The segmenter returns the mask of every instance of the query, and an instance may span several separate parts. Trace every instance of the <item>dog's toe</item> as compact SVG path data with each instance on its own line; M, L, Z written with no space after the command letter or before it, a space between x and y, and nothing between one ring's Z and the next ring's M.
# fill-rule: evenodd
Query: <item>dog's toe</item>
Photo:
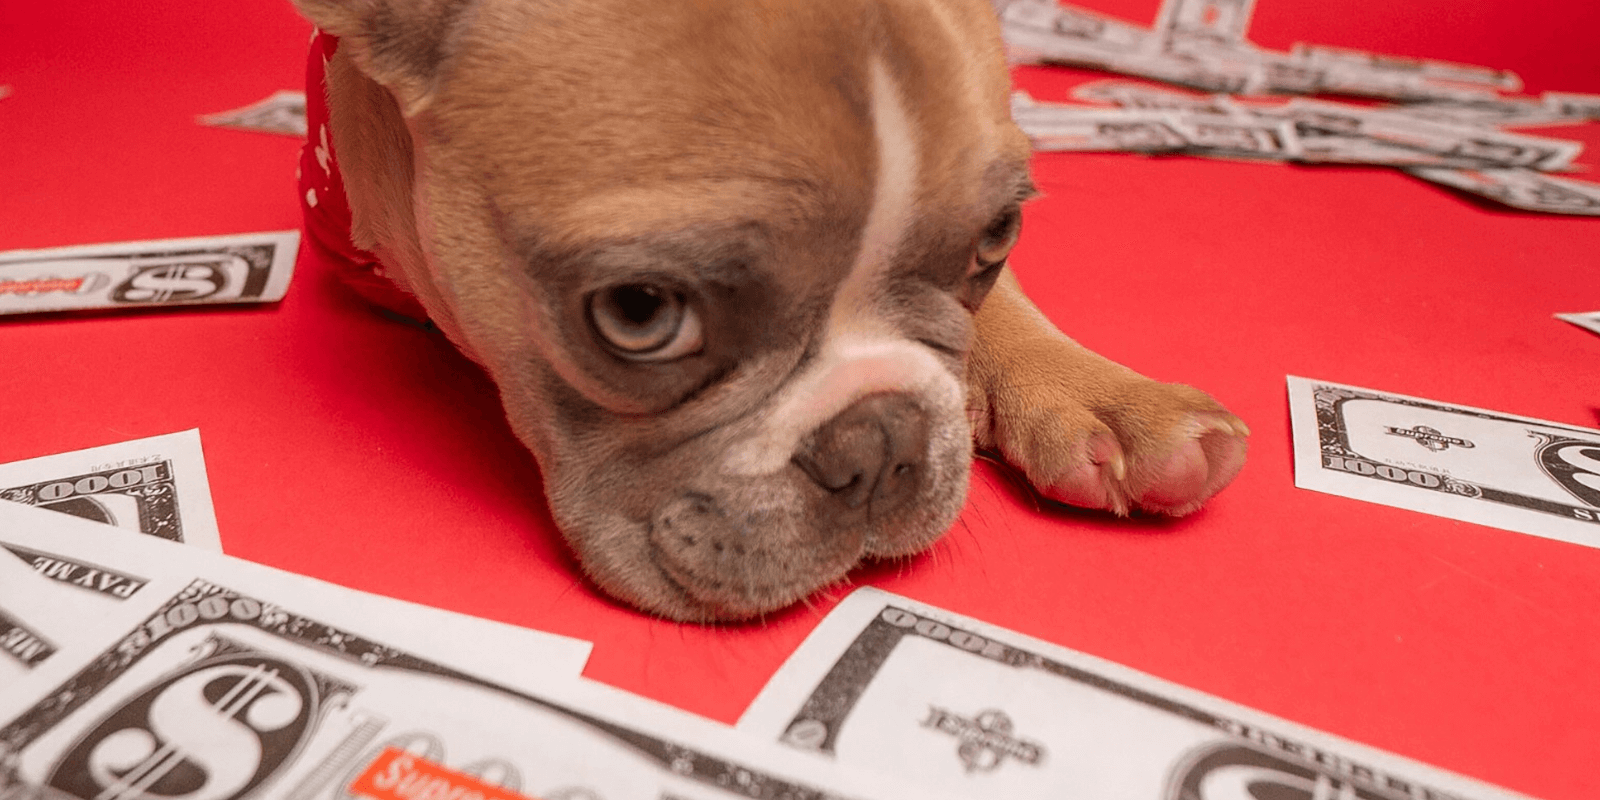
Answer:
M1127 490L1135 505L1143 510L1177 516L1191 513L1230 482L1242 468L1245 459L1248 431L1243 422L1224 411L1189 414L1169 431L1166 452L1157 451L1136 460L1127 482Z
M1245 424L1206 395L1190 387L1141 379L1107 393L1093 407L1082 405L1047 386L1035 384L995 404L992 440L980 444L996 447L1009 462L1021 469L1035 488L1046 497L1073 506L1127 514L1135 510L1174 516L1190 514L1234 479L1244 464L1249 432Z
M1122 485L1126 475L1126 463L1121 446L1110 430L1095 432L1080 446L1070 449L1066 456L1067 466L1053 477L1033 481L1044 495L1054 500L1070 505L1086 508L1109 510L1119 514L1127 514L1128 501Z

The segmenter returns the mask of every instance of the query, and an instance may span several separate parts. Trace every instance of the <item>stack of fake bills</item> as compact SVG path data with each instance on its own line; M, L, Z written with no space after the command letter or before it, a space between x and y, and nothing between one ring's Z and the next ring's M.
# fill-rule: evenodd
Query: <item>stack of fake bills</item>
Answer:
M1540 99L1500 94L1522 87L1517 75L1504 70L1298 44L1288 53L1265 50L1244 39L1255 0L1165 0L1152 30L1045 0L1000 0L997 4L1011 57L1022 63L1053 63L1105 70L1169 83L1210 94L1165 91L1125 81L1091 84L1079 88L1077 98L1114 107L1037 102L1023 93L1013 97L1013 115L1039 150L1177 153L1328 164L1371 164L1397 167L1417 177L1528 211L1600 216L1600 185L1550 174L1570 169L1581 143L1507 132L1496 127L1586 123L1600 118L1600 96L1547 92ZM1302 99L1279 103L1241 101L1234 95L1315 94L1354 96L1393 103L1380 106Z

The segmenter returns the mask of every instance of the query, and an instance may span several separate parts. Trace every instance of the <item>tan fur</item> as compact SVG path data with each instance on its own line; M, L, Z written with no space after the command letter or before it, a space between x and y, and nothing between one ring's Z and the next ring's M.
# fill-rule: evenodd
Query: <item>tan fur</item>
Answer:
M1004 269L987 303L973 252L984 230L1026 191L1027 142L1008 117L1008 81L993 13L983 0L296 0L305 15L342 40L327 72L333 138L354 215L355 243L376 253L450 337L494 377L514 430L539 459L553 515L591 577L606 591L653 612L681 619L738 619L784 606L841 577L862 559L897 556L925 548L949 526L963 504L972 441L1007 454L1048 495L1096 508L1187 513L1227 482L1242 464L1244 427L1199 391L1146 380L1075 345L1033 308ZM706 325L703 350L667 363L630 363L597 345L585 309L593 294L638 280L682 289ZM755 470L730 468L730 454L774 438L778 404L848 409L801 439L791 463ZM881 254L856 252L890 162L914 167L910 217ZM909 118L911 155L881 153L884 91ZM884 477L859 506L818 473L849 475L857 460ZM852 325L830 327L828 311L848 284ZM828 351L840 329L892 336ZM915 356L881 363L905 375L872 374L872 348ZM854 373L870 391L839 384ZM975 426L960 409L964 385Z
M1232 480L1243 463L1248 428L1213 399L1192 387L1156 382L1087 350L1060 332L1029 301L1009 269L1004 272L976 317L977 341L968 363L969 405L973 412L975 444L1000 452L1046 494L1066 502L1126 514L1133 508L1176 515L1187 514ZM1197 445L1206 458L1198 489L1179 499L1149 490L1163 476L1161 468L1177 448Z

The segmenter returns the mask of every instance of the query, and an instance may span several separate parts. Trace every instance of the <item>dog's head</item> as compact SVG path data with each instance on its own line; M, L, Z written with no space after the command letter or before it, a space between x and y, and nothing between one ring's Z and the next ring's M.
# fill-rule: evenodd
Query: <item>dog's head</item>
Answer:
M963 505L971 457L963 374L974 314L1016 238L1020 202L1029 192L1026 140L1009 119L1007 75L992 7L980 0L301 0L302 11L340 40L345 67L387 89L380 101L361 100L361 91L330 85L335 140L362 236L398 269L437 322L496 380L513 428L539 459L553 515L589 573L607 591L656 613L689 620L738 619L789 605L867 559L915 554L943 534Z

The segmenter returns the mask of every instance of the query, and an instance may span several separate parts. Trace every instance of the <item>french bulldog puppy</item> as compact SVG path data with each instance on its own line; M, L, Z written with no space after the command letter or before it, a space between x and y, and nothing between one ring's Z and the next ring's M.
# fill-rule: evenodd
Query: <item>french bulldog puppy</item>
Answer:
M294 0L323 34L339 37L324 66L329 122L310 136L320 159L336 155L351 216L350 236L497 385L514 431L538 459L553 516L590 577L606 591L652 613L685 621L735 620L779 609L842 577L862 560L903 557L925 549L951 526L964 502L974 444L1004 454L1045 496L1088 508L1181 515L1194 510L1237 475L1245 456L1247 427L1201 391L1144 378L1073 343L1032 305L1006 267L1031 188L1028 142L1008 116L1009 79L993 9L985 0Z

